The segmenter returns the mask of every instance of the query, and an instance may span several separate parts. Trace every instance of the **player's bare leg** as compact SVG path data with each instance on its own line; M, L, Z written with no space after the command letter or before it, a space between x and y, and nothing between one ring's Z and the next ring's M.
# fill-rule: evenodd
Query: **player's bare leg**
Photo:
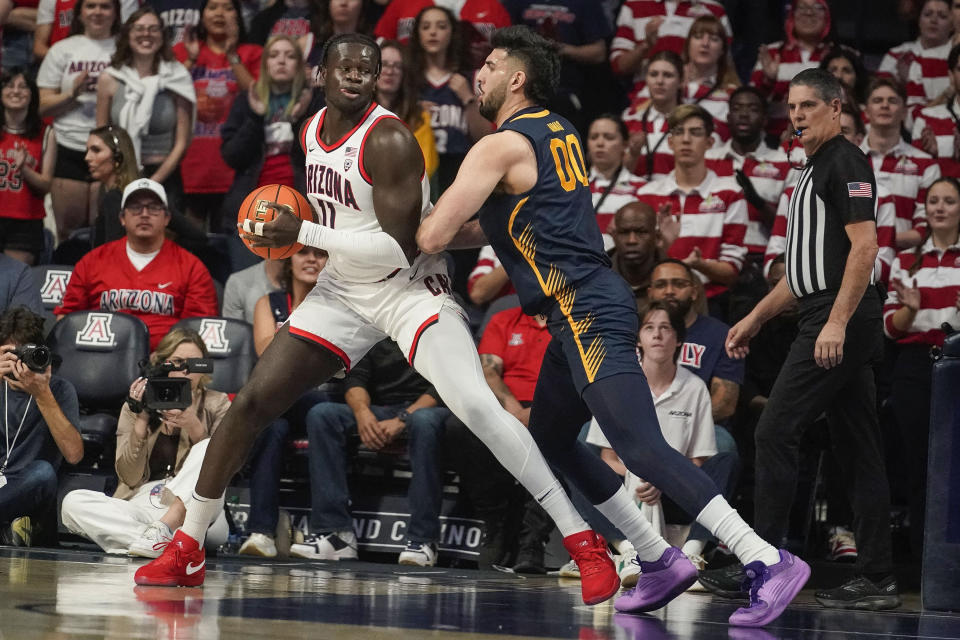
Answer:
M136 583L171 586L197 586L202 584L205 572L203 545L206 530L223 509L223 494L230 480L245 462L258 435L275 419L285 411L306 391L326 381L344 367L341 361L324 347L291 336L286 325L277 334L256 365L247 383L237 395L209 443L194 494L187 502L184 523L163 555L138 570L135 577Z

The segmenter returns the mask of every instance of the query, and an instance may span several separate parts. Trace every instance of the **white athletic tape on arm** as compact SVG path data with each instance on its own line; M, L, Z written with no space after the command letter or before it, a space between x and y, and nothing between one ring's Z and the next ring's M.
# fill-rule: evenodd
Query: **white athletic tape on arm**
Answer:
M301 225L298 242L305 245L323 249L331 253L337 253L378 266L408 268L410 264L396 240L386 232L361 233L342 231L304 220Z

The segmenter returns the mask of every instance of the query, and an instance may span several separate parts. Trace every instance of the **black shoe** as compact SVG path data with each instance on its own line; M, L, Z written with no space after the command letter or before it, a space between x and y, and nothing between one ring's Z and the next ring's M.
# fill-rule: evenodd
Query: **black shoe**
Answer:
M897 608L901 603L898 593L896 579L892 576L885 579L878 585L866 577L861 576L854 578L837 588L815 591L815 598L820 604L828 608L845 609L876 610L883 610Z
M0 527L0 545L23 547L31 547L36 531L32 519L28 516L16 518L6 525Z
M498 523L494 521L487 521L481 541L477 562L479 570L490 570L497 566L501 565L506 554L505 548L506 544L504 532L502 526Z
M699 571L698 581L708 592L723 598L738 600L748 600L748 592L742 588L745 578L743 564L739 562L719 569Z
M547 572L544 563L544 547L543 543L535 541L524 546L519 550L517 561L513 568L515 573L545 575Z

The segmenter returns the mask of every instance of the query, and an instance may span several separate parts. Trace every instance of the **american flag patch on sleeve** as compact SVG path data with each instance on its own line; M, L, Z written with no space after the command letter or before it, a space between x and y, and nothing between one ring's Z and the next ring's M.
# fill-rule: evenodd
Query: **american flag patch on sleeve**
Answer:
M870 183L862 182L852 182L847 183L848 193L849 197L857 197L872 198L872 187Z

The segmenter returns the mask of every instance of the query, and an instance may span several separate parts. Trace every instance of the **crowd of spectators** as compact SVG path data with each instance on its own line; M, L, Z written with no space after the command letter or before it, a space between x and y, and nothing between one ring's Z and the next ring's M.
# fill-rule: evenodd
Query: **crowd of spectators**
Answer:
M256 187L281 183L306 192L300 126L325 103L315 72L323 45L334 34L357 31L377 36L383 45L377 101L396 112L421 144L434 199L452 182L470 145L495 130L479 113L473 84L495 28L525 23L556 43L562 62L558 95L547 105L575 123L582 134L596 219L615 270L631 285L643 320L638 342L657 407L696 399L687 424L668 419L661 426L669 443L711 472L730 501L749 501L755 426L797 323L790 312L765 327L745 363L729 359L723 346L728 327L744 317L782 275L788 205L805 158L790 129L786 101L788 82L801 70L819 66L837 77L845 88L842 132L868 156L877 179L877 282L884 295L888 355L877 374L890 380L879 402L888 410L887 449L908 478L892 495L908 509L914 558L921 551L932 348L944 343L943 323L960 324L960 0L904 0L896 6L915 33L891 26L887 43L863 40L841 30L832 16L842 3L814 0L769 3L780 30L771 34L767 13L747 16L721 0L263 0L17 0L0 13L4 39L0 78L0 371L8 375L2 408L25 420L19 442L4 448L0 480L24 491L0 490L0 525L16 522L20 542L30 537L21 515L49 522L60 460L80 461L77 399L67 380L25 369L9 351L19 344L42 342L39 288L27 265L60 264L73 271L55 316L86 310L129 313L145 322L155 362L205 356L204 340L173 325L190 317L225 317L250 323L257 355L310 289L328 256L310 247L284 261L257 261L239 246L233 221L241 200ZM438 555L441 469L458 472L463 494L487 525L479 562L540 573L550 524L482 447L386 342L355 366L343 386L326 386L307 395L265 431L250 464L251 508L243 554L277 555L279 483L291 437L307 438L313 505L309 531L292 552L305 558L355 558L357 542L350 525L345 443L353 435L368 449L409 455L411 520L402 562L433 565ZM205 446L229 400L192 373L194 407L168 415L117 407L116 472L121 484L113 497L75 490L62 501L63 525L110 551L150 555L179 525ZM490 246L451 254L453 289L473 320L493 316L477 336L487 382L505 407L525 424L548 333L542 320L520 315L509 278ZM649 482L626 477L643 510L668 525L690 523ZM842 506L831 516L833 557L857 555ZM587 440L621 474L623 466L595 428ZM707 533L693 529L684 548L701 565ZM129 389L135 401L144 390L138 378Z

